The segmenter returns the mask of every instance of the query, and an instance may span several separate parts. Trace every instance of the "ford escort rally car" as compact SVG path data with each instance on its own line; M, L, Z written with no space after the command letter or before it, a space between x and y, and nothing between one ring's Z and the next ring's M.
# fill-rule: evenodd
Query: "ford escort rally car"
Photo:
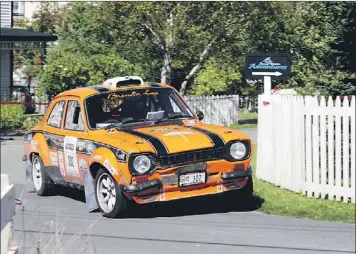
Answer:
M237 130L201 122L204 116L201 111L194 113L177 91L169 85L142 81L141 77L130 76L113 78L105 81L102 85L78 88L62 92L53 98L41 122L24 136L26 174L35 192L40 196L52 194L58 184L84 190L87 204L90 210L99 209L105 217L118 217L127 209L129 203L145 204L206 195L232 193L248 198L252 197L253 187L250 162L252 151L251 141L249 137ZM233 198L229 202L236 202Z

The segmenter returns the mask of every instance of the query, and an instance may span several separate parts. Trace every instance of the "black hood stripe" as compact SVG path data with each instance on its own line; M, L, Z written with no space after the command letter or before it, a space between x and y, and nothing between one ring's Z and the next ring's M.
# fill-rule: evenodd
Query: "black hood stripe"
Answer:
M225 146L225 141L218 135L214 133L204 129L192 126L186 126L184 127L189 128L200 132L208 136L212 141L214 143L216 148L220 148Z
M129 134L134 135L146 140L152 146L159 156L163 156L168 154L169 153L168 149L163 142L159 139L155 137L133 130L118 130Z

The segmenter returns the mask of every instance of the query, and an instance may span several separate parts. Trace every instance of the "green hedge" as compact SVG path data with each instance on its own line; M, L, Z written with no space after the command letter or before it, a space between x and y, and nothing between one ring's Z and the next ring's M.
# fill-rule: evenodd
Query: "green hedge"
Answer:
M22 105L1 105L0 128L0 129L5 130L29 130L32 128L41 121L42 117L43 116L33 116L25 115L25 107Z
M42 117L43 116L30 116L32 117L28 117L24 120L22 128L24 130L29 130L39 123L41 121Z
M24 113L25 109L23 105L1 105L1 110L0 128L3 129L12 130L22 128L25 118Z

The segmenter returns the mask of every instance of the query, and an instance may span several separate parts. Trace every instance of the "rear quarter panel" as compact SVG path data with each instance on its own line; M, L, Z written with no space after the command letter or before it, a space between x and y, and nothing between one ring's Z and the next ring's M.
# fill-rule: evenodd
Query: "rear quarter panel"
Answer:
M40 156L45 166L48 166L50 163L48 153L49 155L49 149L46 141L44 135L40 132L39 132L35 130L28 132L24 137L24 148L26 157L30 160L31 160L33 154L36 153Z

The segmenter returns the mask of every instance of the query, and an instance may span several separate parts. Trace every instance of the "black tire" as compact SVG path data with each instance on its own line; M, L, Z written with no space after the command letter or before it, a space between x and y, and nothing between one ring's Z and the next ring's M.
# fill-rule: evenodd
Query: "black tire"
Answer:
M101 168L96 175L94 183L95 189L95 193L96 201L98 205L99 209L104 217L111 218L115 218L119 217L124 214L128 207L127 201L123 195L119 186L115 180L110 173L106 170L102 168ZM98 196L99 188L98 184L100 184L99 180L101 181L103 176L108 177L109 177L114 184L114 186L116 193L116 201L114 206L112 210L110 211L105 211L105 207L102 207L102 202L99 201L100 198Z
M52 194L54 190L54 186L52 181L45 170L43 161L42 160L38 155L34 155L31 161L31 170L32 178L34 186L35 192L36 192L38 196L46 196ZM34 177L35 163L39 163L38 164L40 167L39 173L41 174L41 184L40 188L36 188L35 180Z

